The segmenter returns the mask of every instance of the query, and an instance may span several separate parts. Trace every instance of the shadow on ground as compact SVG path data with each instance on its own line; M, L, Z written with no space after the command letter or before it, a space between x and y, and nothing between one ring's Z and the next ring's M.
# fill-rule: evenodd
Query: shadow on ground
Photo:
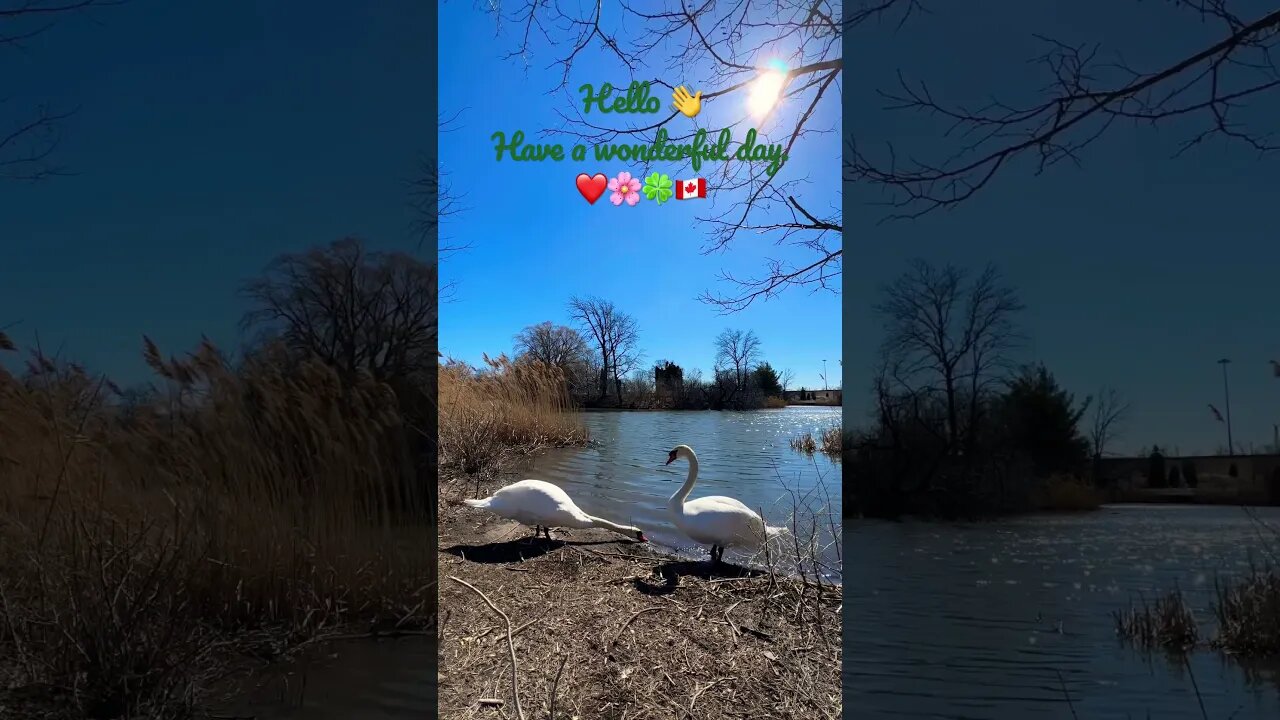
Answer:
M762 576L764 572L728 563L714 564L708 561L693 561L686 560L665 562L654 568L654 575L663 579L659 584L643 578L635 578L632 583L638 591L647 595L664 595L676 591L682 576L690 576L705 580L733 578L750 578Z
M523 562L542 556L564 547L569 546L613 545L618 542L610 540L598 541L571 541L565 540L527 537L508 541L475 545L457 544L440 550L472 562L487 564L497 564Z

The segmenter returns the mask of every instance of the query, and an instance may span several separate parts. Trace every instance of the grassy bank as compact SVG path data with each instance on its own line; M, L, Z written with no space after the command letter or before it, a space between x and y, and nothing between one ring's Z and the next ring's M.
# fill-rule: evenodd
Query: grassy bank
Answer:
M478 477L492 476L518 462L520 458L544 448L583 445L588 441L588 434L571 407L562 374L557 368L534 362L514 362L503 356L493 359L485 357L485 367L477 369L459 362L450 362L441 367L438 385L439 419L439 463L442 473Z
M510 480L522 457L541 447L585 442L586 434L556 391L556 378L543 372L523 372L501 359L479 372L455 364L441 375L440 606L440 716L452 718L508 717L565 720L576 717L629 718L836 718L840 717L841 590L814 577L790 578L771 572L711 574L707 563L677 560L598 529L562 532L552 541L530 541L528 529L463 504L463 498L485 495ZM816 549L800 541L791 544L803 567L818 570ZM479 444L487 450L470 454L457 443Z
M1066 475L1056 475L1047 479L1033 496L1033 505L1038 511L1053 512L1078 512L1098 510L1105 501L1104 494L1087 481L1077 477Z
M342 384L327 366L306 362L290 367L266 359L233 369L207 343L183 360L166 360L148 343L145 354L161 388L158 395L125 401L107 379L34 355L20 378L0 371L0 708L29 717L38 710L78 717L183 717L207 701L229 667L245 668L355 624L396 625L401 631L430 626L422 611L434 592L435 562L420 551L430 541L433 498L417 474L412 451L415 441L389 388L367 379Z

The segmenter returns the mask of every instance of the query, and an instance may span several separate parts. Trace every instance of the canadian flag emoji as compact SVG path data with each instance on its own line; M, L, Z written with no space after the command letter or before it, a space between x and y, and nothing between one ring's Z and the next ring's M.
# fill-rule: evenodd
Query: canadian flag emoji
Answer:
M695 178L686 180L677 180L675 190L675 196L677 200L683 200L697 198L706 198L707 189L705 179L701 178Z

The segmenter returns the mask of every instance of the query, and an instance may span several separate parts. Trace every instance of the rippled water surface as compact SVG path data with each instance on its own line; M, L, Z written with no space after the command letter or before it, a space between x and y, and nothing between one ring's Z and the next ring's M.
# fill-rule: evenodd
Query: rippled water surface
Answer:
M797 507L792 497L802 498L800 513L809 519L817 514L827 533L833 524L838 537L841 501L840 466L819 453L809 458L789 448L789 439L808 430L816 434L840 420L840 408L789 407L785 409L748 412L645 411L585 413L585 419L594 442L590 449L557 451L542 456L524 476L550 481L563 487L587 513L642 528L655 544L690 554L706 553L673 527L667 513L667 501L685 479L689 467L683 459L664 467L669 451L680 443L691 446L699 457L699 478L689 498L725 494L763 511L769 524L788 525ZM835 544L831 545L829 561L834 564Z
M1032 517L982 525L849 521L845 528L845 715L858 718L978 718L994 720L1033 718L1238 718L1280 718L1280 675L1276 663L1243 667L1212 652L1197 652L1187 669L1160 657L1150 658L1118 644L1110 612L1127 607L1131 598L1180 586L1202 620L1209 621L1215 575L1246 571L1250 558L1266 560L1264 548L1277 546L1274 537L1264 543L1257 526L1241 509L1212 507L1116 506L1085 515ZM1258 510L1260 519L1280 529L1280 508ZM1202 713L1195 691L1197 684L1206 710Z

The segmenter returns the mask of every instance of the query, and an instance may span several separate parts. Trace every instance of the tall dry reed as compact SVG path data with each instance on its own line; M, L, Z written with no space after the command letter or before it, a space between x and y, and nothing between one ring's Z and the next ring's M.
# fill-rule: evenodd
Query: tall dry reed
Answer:
M259 360L235 369L207 342L182 360L167 359L147 340L144 356L160 381L160 392L143 402L123 402L109 381L35 353L20 378L0 370L0 664L9 684L51 687L91 717L182 715L198 699L218 656L256 643L258 653L277 653L293 642L357 620L378 616L409 620L433 593L435 558L423 551L434 532L431 491L416 474L412 433L400 416L395 393L367 377L340 381L331 369L314 361L289 364Z
M1116 611L1112 613L1117 635L1125 640L1145 649L1161 649L1171 652L1185 652L1195 647L1199 637L1198 627L1193 613L1180 591L1176 589L1158 597L1153 605L1149 605L1143 597L1126 611Z
M808 455L811 455L819 451L833 460L841 460L843 456L843 444L844 436L841 423L835 422L820 431L815 435L812 431L807 431L790 439L789 444L792 450Z
M512 361L503 355L493 359L485 356L485 366L477 369L453 360L441 368L439 382L439 460L441 467L469 474L497 472L512 457L542 448L584 444L588 438L587 432L574 412L567 393L565 379L558 368L534 361Z

